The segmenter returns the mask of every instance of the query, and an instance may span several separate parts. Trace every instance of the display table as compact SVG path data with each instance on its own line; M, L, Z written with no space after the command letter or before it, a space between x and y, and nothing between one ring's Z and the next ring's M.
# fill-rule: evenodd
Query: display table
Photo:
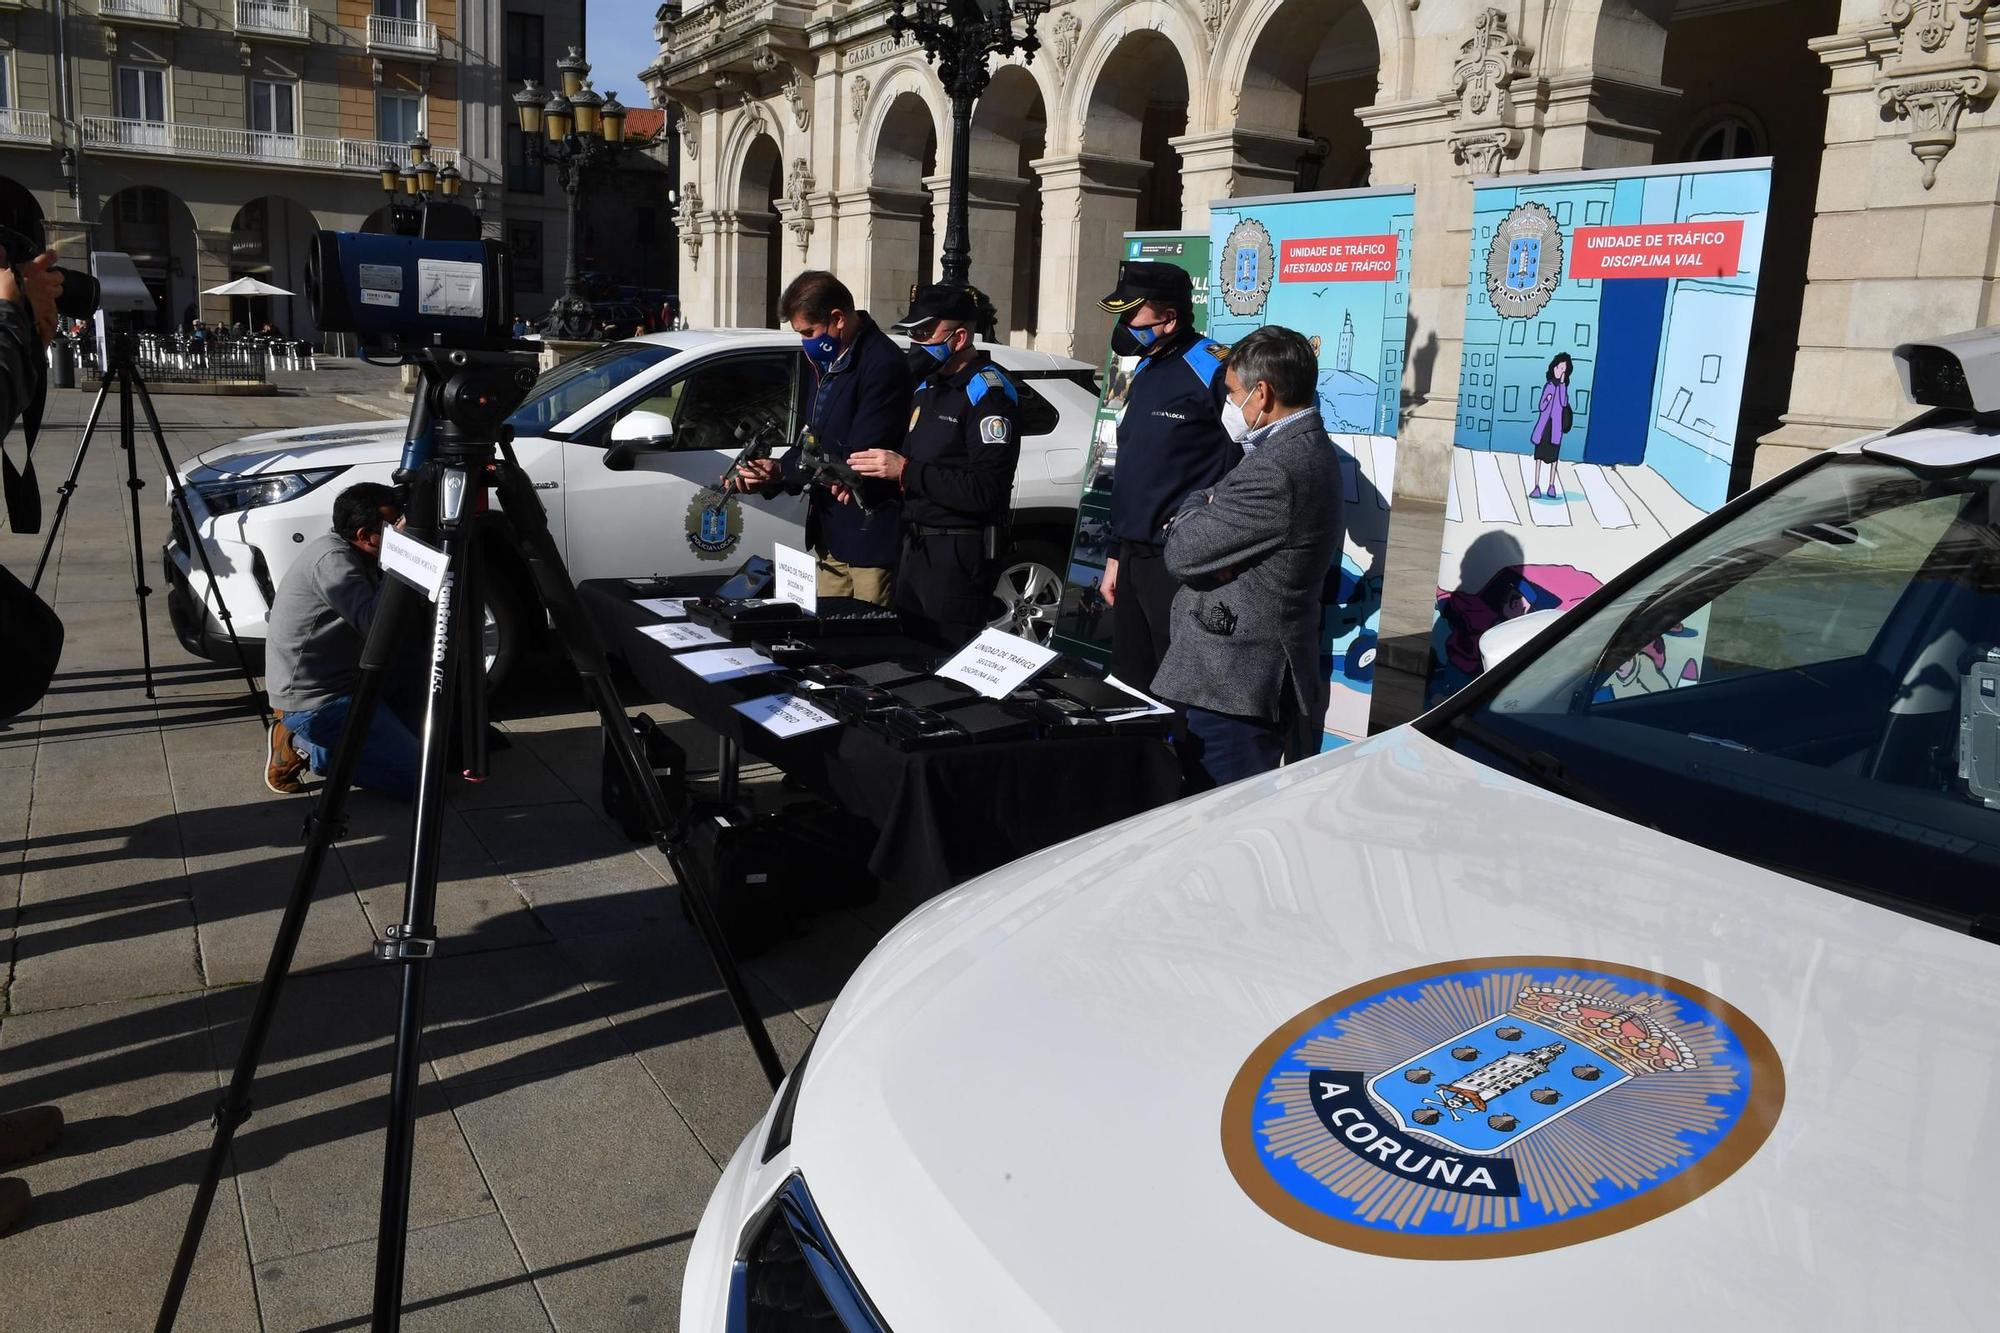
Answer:
M753 677L710 683L672 661L677 653L639 630L661 622L617 579L581 584L582 604L604 633L608 646L651 696L686 713L721 738L724 794L733 786L737 750L767 761L871 824L879 831L868 865L877 878L919 895L935 893L1034 851L1177 799L1182 793L1182 766L1170 746L1156 736L1114 735L961 744L906 751L872 728L846 724L787 739L778 738L734 709L733 704L771 692ZM815 640L816 651L846 667L937 654L937 645L891 635Z

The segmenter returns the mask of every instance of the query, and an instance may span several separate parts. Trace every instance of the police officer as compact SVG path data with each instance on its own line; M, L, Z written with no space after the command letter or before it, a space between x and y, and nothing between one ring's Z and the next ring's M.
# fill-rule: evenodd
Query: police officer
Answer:
M954 646L972 639L988 624L995 559L1009 513L1018 454L1018 388L973 341L977 310L972 295L963 289L933 284L916 292L909 314L893 328L912 337L909 358L917 385L907 437L900 452L880 449L858 452L849 459L857 472L901 485L905 534L896 583L896 607L930 623Z
M1243 456L1223 422L1225 348L1198 335L1193 326L1193 279L1184 269L1158 261L1123 263L1117 288L1099 305L1119 317L1110 341L1117 356L1139 356L1117 429L1117 453L1111 500L1111 533L1117 553L1107 559L1100 593L1113 612L1113 661L1119 678L1138 689L1148 689L1168 647L1171 606L1178 586L1163 562L1167 524L1190 494L1219 482Z

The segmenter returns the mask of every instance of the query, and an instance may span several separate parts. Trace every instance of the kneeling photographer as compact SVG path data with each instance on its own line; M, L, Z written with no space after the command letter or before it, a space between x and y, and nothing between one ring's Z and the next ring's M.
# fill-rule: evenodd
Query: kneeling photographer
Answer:
M333 529L306 546L279 586L269 619L267 686L278 719L272 729L266 777L267 787L283 795L304 790L300 778L306 768L324 776L343 732L359 679L362 649L381 600L383 579L380 557L384 529L401 524L402 500L395 488L375 482L349 486L334 500ZM392 683L373 719L354 774L354 785L405 798L414 791L419 757L418 738L401 714L407 711Z

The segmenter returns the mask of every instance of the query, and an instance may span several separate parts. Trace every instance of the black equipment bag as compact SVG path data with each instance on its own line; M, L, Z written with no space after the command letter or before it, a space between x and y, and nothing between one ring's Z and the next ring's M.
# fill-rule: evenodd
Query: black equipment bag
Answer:
M642 754L656 776L671 817L677 821L686 819L690 804L687 783L687 758L684 749L666 735L649 715L641 713L631 721ZM631 787L616 752L608 742L604 745L601 764L601 804L605 813L633 842L644 843L653 840L645 824L645 807Z
M701 803L690 818L683 856L687 873L706 891L731 952L740 958L759 955L785 940L803 935L813 917L872 901L880 888L865 864L875 836L872 825L827 803L803 802L754 820L741 808Z
M64 641L64 626L55 612L1 565L0 570L0 655L0 720L10 718L33 706L45 695L57 669Z

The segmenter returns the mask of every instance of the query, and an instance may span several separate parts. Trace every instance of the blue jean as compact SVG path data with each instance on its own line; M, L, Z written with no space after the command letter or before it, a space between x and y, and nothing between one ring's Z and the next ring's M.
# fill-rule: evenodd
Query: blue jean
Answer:
M1289 721L1273 721L1230 715L1190 706L1185 710L1186 732L1182 748L1191 790L1204 790L1277 769L1285 756L1287 742L1296 725Z
M387 703L378 706L358 759L353 778L354 785L406 798L414 793L420 756L417 738ZM309 765L314 772L325 776L331 766L333 753L345 729L352 702L351 696L342 696L312 711L287 713L283 721L295 739L306 749Z

